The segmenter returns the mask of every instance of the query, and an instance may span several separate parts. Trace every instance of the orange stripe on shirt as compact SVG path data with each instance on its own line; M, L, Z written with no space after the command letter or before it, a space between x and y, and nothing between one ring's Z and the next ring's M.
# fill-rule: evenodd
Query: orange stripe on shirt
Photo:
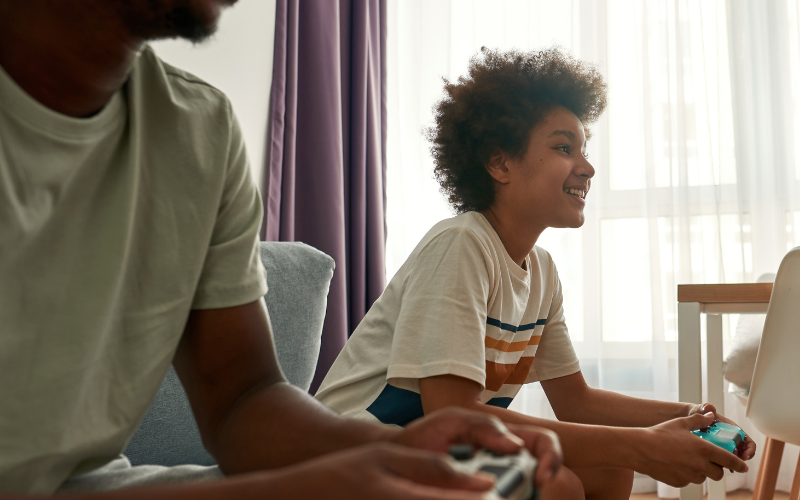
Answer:
M495 349L504 352L520 352L525 350L528 345L538 345L540 340L541 336L532 336L529 341L508 342L488 337L485 337L485 348Z
M505 364L486 361L486 389L492 391L497 391L505 384L515 385L524 383L530 371L534 357L521 357L518 363L514 364Z

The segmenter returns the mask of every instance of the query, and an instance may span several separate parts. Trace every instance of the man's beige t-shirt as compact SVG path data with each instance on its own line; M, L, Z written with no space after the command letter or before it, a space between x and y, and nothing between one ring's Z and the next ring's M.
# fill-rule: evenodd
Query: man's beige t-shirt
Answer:
M243 140L229 102L219 91L191 75L162 63L148 47L140 54L127 83L96 116L81 120L58 114L34 101L0 68L0 492L51 494L68 476L100 466L120 454L146 412L170 364L191 309L222 308L252 302L267 292L257 244L263 208L247 164Z
M482 387L481 402L507 408L523 384L570 375L581 370L568 334L562 303L561 287L552 257L544 250L536 246L525 259L524 269L512 260L492 226L481 213L468 212L436 224L423 238L352 335L325 378L316 396L322 402L344 416L402 426L423 415L418 379L445 374L456 375L479 383Z

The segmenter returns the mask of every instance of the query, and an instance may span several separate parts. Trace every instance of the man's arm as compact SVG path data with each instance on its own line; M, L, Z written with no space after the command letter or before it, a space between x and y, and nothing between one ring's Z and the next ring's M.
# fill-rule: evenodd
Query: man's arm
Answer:
M585 423L573 423L536 418L506 409L484 404L480 401L481 385L473 381L452 374L420 379L420 393L425 414L449 406L456 406L495 415L508 424L533 425L553 430L559 437L564 454L564 465L571 468L614 467L631 469L648 474L671 485L683 486L691 482L698 482L707 477L718 479L722 476L722 466L741 473L748 469L746 464L732 454L694 436L688 431L709 425L713 420L713 415L695 415L644 428L596 425L596 422L607 421L609 417L602 416L597 419L584 416ZM565 401L561 400L553 405L557 415L563 417ZM582 400L576 399L571 404L580 405ZM622 407L616 407L621 412L628 411ZM582 394L578 393L574 396L579 399Z
M276 357L268 315L263 300L225 309L192 310L174 360L176 369L188 395L205 445L226 474L231 474L278 467L296 463L326 453L376 441L387 441L397 436L400 430L342 418L315 401L304 392L286 382Z
M485 492L494 483L485 477L463 474L447 465L440 454L384 443L370 445L328 455L285 468L237 475L223 480L180 485L166 484L86 494L68 495L69 500L137 500L144 498L151 500L262 500L266 497L287 500L303 500L322 497L332 500L348 500L361 497L366 500L481 500L485 498ZM0 500L32 500L43 497L0 494Z

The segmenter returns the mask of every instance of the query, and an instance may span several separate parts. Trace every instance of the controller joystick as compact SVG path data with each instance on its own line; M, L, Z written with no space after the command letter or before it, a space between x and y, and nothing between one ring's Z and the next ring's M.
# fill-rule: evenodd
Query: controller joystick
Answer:
M449 451L451 464L455 469L468 474L473 474L477 472L492 474L496 479L495 485L491 493L487 496L487 500L538 500L538 492L535 487L533 481L538 461L524 449L513 455L501 455L490 450L480 450L476 452L471 445L454 445Z

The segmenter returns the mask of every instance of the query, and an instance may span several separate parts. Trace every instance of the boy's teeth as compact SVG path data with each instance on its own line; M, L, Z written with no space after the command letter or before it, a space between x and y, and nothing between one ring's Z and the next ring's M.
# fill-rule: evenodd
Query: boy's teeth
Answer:
M566 188L563 190L567 193L571 194L576 195L582 198L582 199L586 197L583 190L582 190Z

